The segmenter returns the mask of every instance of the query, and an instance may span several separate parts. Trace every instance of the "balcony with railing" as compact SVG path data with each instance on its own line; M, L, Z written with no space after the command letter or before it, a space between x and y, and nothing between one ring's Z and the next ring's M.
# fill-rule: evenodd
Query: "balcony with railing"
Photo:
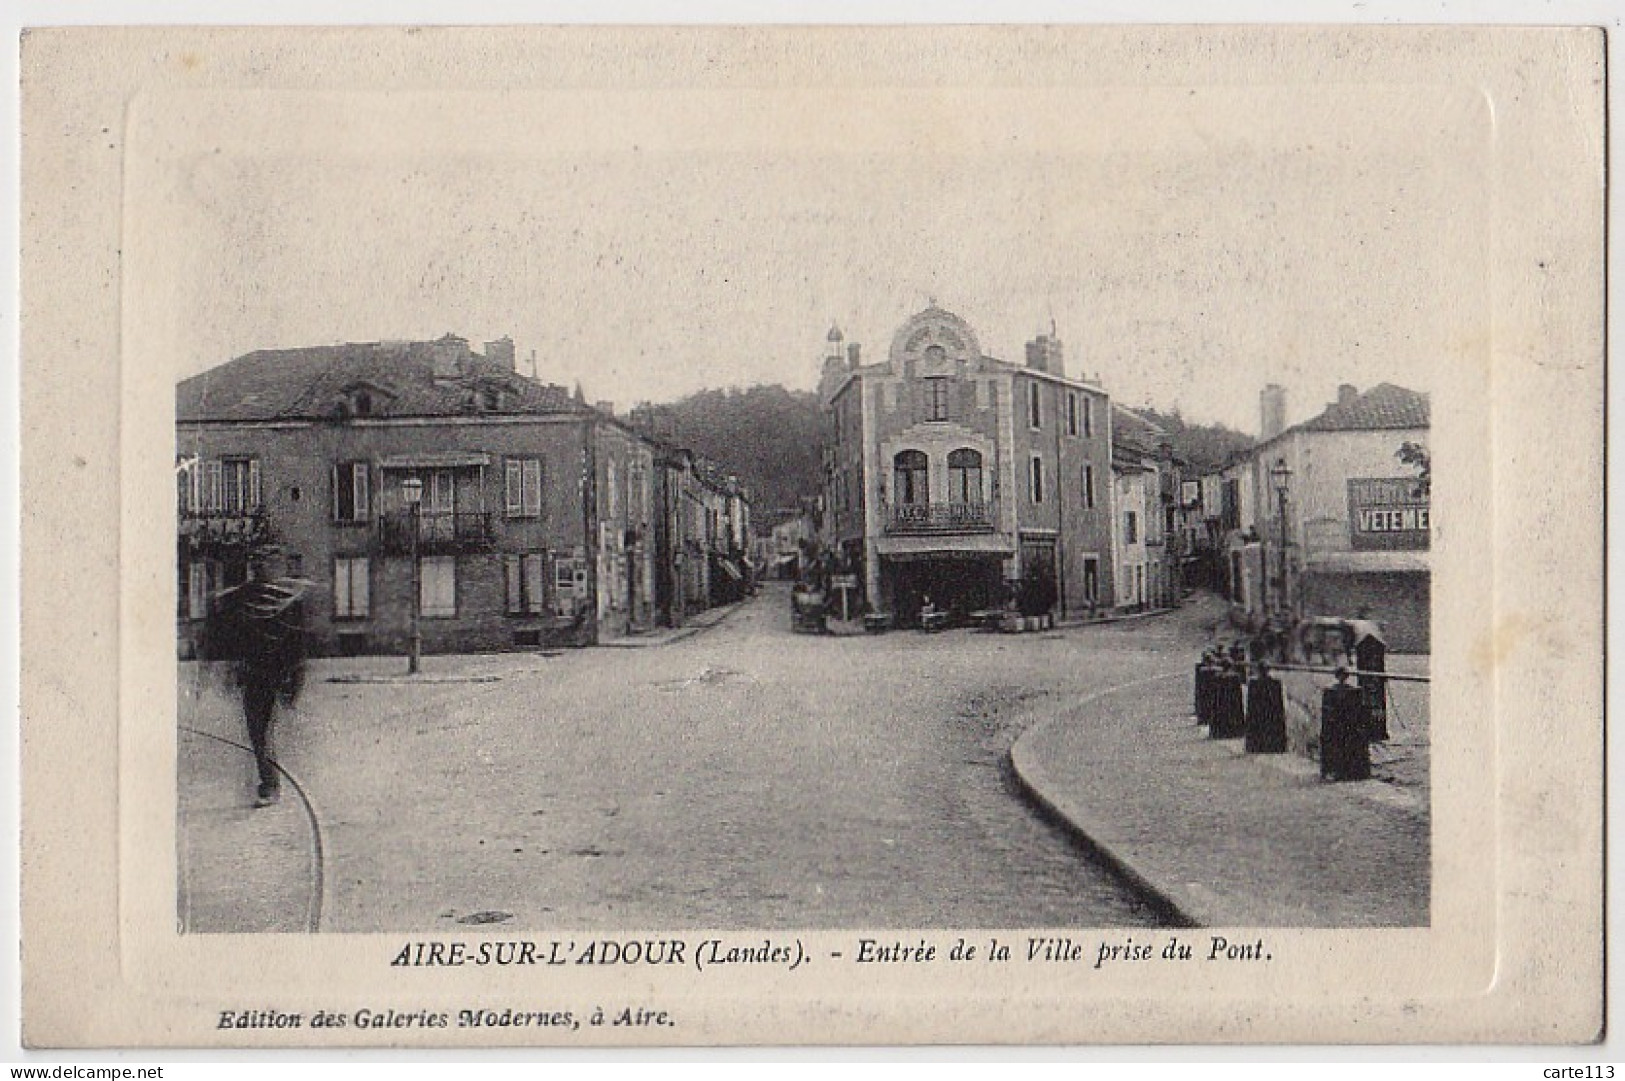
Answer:
M179 513L178 536L191 555L202 557L226 555L233 552L245 552L271 540L271 530L264 508L256 506L229 510L220 509L196 510L183 508Z
M938 535L945 534L986 533L996 531L996 504L992 502L949 502L925 504L888 504L884 506L884 531L890 534Z
M431 512L425 511L416 516L418 530L417 550L420 555L459 554L490 550L496 539L492 512ZM384 514L378 518L376 540L382 554L407 555L412 551L412 526L415 518L409 509Z

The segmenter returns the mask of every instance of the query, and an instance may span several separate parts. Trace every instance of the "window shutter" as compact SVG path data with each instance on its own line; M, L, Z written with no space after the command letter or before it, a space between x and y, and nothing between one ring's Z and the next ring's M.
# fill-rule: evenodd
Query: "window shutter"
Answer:
M208 614L208 585L206 564L201 561L192 561L189 566L188 593L189 617L193 619L205 618Z
M456 574L454 557L427 557L422 560L420 573L422 586L420 611L425 615L450 617L456 615Z
M222 503L222 464L220 460L209 461L207 468L206 510L220 510Z
M260 507L262 502L261 493L261 468L259 459L255 458L249 461L248 468L249 472L248 481L248 509L254 509Z
M541 512L541 461L537 459L524 460L522 468L523 496L521 501L525 513L539 516Z
M544 611L544 556L539 553L523 556L524 584L526 598L525 611L533 613Z
M523 514L522 486L522 462L516 459L508 459L505 464L505 504L506 514L511 517Z
M350 586L350 565L348 560L339 559L334 562L334 605L335 615L340 617L349 616L352 612L352 600Z
M369 489L370 473L367 463L353 463L350 467L353 471L354 495L354 518L358 521L366 521L370 516L370 493Z
M503 558L506 582L506 611L510 614L521 613L524 609L521 579L521 557L514 555L505 555Z
M368 559L363 557L352 561L351 598L353 614L364 617L370 613L370 564Z
M342 506L340 480L340 468L337 464L331 467L331 514L334 521L342 520Z

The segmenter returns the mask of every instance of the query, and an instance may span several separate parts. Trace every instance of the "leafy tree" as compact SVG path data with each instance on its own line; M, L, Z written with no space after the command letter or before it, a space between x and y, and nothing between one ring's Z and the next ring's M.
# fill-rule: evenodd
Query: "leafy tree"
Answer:
M1417 469L1418 473L1417 494L1424 497L1430 495L1431 479L1431 457L1429 449L1422 444L1406 440L1396 452L1396 457L1404 464Z
M1252 437L1219 424L1208 425L1190 424L1184 420L1177 408L1165 414L1148 406L1133 410L1164 429L1176 455L1188 462L1196 476L1219 470L1239 454L1251 448L1256 443Z
M796 507L801 497L818 495L822 481L822 448L826 425L815 393L792 391L776 384L744 388L706 389L652 410L660 415L661 436L711 460L741 480L751 494L753 511L763 522L774 509Z

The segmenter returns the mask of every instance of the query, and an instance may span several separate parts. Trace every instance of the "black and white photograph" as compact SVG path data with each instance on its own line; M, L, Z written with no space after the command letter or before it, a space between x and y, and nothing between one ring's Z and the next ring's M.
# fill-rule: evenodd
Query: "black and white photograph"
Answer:
M406 989L463 964L646 979L830 980L906 997L940 980L1054 978L1071 994L1154 992L1303 980L1319 941L1371 961L1357 978L1388 982L1395 1011L1437 986L1469 997L1496 969L1498 880L1463 837L1506 810L1503 667L1558 646L1545 615L1502 617L1503 496L1507 328L1508 192L1539 186L1505 151L1521 130L1479 72L1520 69L1491 34L1439 29L1032 27L441 28L143 33L119 44L144 74L108 147L121 155L122 451L122 545L154 553L125 584L120 633L142 643L119 703L120 920L174 935L132 953L131 973L221 956L316 957L391 984L390 1025L466 1024ZM651 991L624 1023L653 1029L576 1038L729 1041L718 1015ZM269 990L211 1014L201 1040L293 1040ZM1601 209L1594 143L1567 170L1569 209ZM1602 54L1555 48L1549 83L1583 87ZM549 983L564 1029L502 1036L568 1042L589 1005ZM1008 1030L1016 1039L1097 1038L1042 1012ZM1573 331L1574 384L1595 374L1594 341ZM1520 275L1572 257L1536 244ZM327 1005L361 1042L354 1001ZM1600 138L1600 98L1575 113ZM1479 842L1515 844L1519 822Z
M946 116L919 94L872 102L861 146L786 98L670 105L643 136L612 103L593 113L522 101L499 113L440 105L454 143L395 140L339 103L333 127L354 123L383 146L320 142L299 154L227 149L185 163L176 215L188 242L186 355L176 393L179 917L187 931L435 931L477 926L1426 926L1429 921L1430 406L1439 359L1466 330L1486 274L1476 166L1487 119L1477 98L1170 86L1130 98L1080 87L1020 111L992 102ZM588 146L554 141L571 124L590 125Z

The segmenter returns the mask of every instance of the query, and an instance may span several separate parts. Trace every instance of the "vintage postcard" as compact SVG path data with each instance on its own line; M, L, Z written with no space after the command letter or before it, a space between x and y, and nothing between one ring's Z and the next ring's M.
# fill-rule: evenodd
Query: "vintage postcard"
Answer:
M1602 485L1605 39L1597 28L1032 26L223 29L34 29L23 36L23 1036L28 1046L386 1047L868 1043L1591 1042L1602 1032Z

